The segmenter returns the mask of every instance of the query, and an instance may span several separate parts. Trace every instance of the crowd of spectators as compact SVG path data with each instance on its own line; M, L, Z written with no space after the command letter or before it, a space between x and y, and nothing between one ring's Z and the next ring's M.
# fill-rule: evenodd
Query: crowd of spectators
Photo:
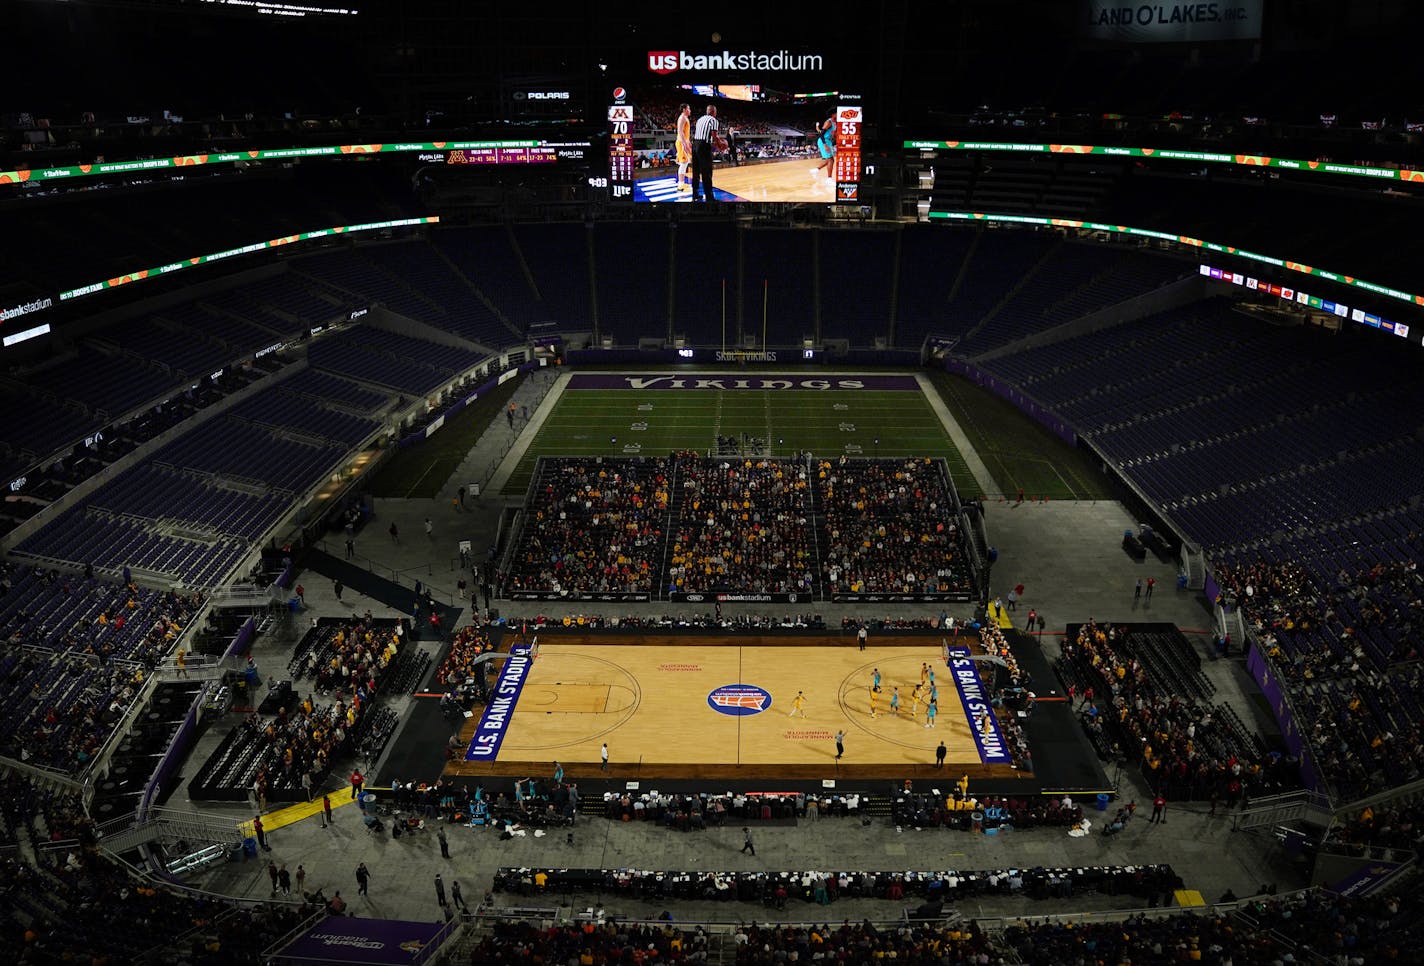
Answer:
M1238 608L1290 697L1296 726L1309 740L1317 775L1343 800L1418 779L1424 754L1424 708L1418 697L1424 687L1417 642L1424 627L1424 579L1415 562L1394 560L1328 574L1292 562L1219 565L1214 572L1221 589L1218 604Z
M260 953L315 911L296 904L242 905L216 897L174 890L132 877L91 849L71 851L55 864L38 867L14 857L0 858L0 891L5 909L0 947L9 950L15 963L134 962L141 954L169 948L166 959L198 964L256 964L262 962Z
M650 926L611 922L601 923L587 922L546 927L523 921L495 921L489 933L472 949L470 963L605 963L707 962L707 936L699 929L689 933L670 926Z
M98 664L95 659L76 654L17 649L0 658L0 690L11 697L0 716L0 753L27 763L51 767L72 773L82 772L111 736L135 702L147 676L143 668L124 663Z
M1416 893L1359 899L1340 897L1322 889L1286 897L1261 897L1241 904L1235 912L1183 912L1167 916L1137 915L1124 920L1019 922L1006 928L1002 938L1026 966L1099 963L1130 963L1148 966L1196 961L1211 966L1275 966L1285 963L1321 962L1347 966L1406 961L1424 934L1420 916L1421 903Z
M860 816L863 798L856 793L817 796L801 793L778 795L761 795L737 793L711 793L683 794L646 792L641 794L609 791L604 793L603 806L605 816L614 821L651 821L679 831L698 830L731 822L742 823L799 818L815 822L822 817Z
M985 622L979 629L980 643L984 653L998 659L1003 665L1002 669L993 663L987 666L992 672L991 680L998 683L1002 674L1002 683L992 688L991 706L1001 732L1004 736L1014 767L1032 771L1032 756L1029 743L1017 716L1017 711L1032 712L1034 697L1029 689L1032 683L1031 675L1019 665L1000 626L992 622Z
M811 526L812 498L805 465L797 461L749 458L736 461L686 460L681 465L680 521L671 551L667 579L669 593L809 593L813 592L815 547Z
M749 871L741 872L547 868L499 868L494 878L494 891L522 895L572 895L587 892L648 900L683 899L752 903L768 907L784 907L786 899L822 905L844 898L886 900L897 903L911 901L931 907L986 897L1018 896L1034 900L1067 899L1086 894L1133 897L1135 907L1171 903L1173 891L1181 887L1181 880L1168 864L1058 868L1043 867L976 870L883 871L819 869L771 872ZM818 892L823 887L828 894L823 898Z
M440 687L447 691L460 691L473 685L478 690L483 691L482 683L485 679L484 665L476 663L480 657L497 650L490 638L486 627L474 623L461 628L454 636L444 659L436 671L436 680Z
M1006 961L984 933L973 924L945 926L925 923L908 923L880 928L868 922L846 922L840 925L777 925L752 923L739 925L731 937L737 964L781 964L794 962L863 963L886 961L913 963L958 963L990 966ZM607 963L708 962L710 941L701 927L689 930L667 925L641 925L610 922L544 927L524 922L499 922L473 952L475 962L574 962Z
M941 460L921 459L811 461L753 456L707 458L683 451L664 458L543 460L502 585L507 596L540 595L576 599L593 595L662 592L673 595L931 594L967 599L976 581L955 498Z
M532 488L519 543L503 581L506 593L646 593L652 591L664 547L663 535L670 504L674 458L668 457L615 460L543 459L541 477Z
M107 740L139 694L148 672L161 663L202 601L199 596L139 589L129 578L121 582L97 580L91 572L80 575L0 561L0 685L12 698L0 714L0 752L24 761L72 772L81 771Z
M967 790L954 789L946 795L918 794L911 789L901 789L892 797L891 814L897 827L926 828L942 827L959 830L979 830L1006 827L1016 830L1025 830L1039 827L1068 828L1080 827L1084 819L1082 808L1065 795L1062 799L1049 796L1034 798L1021 798L992 795L978 797L968 794Z
M879 928L869 922L853 923L848 921L835 928L827 924L814 926L755 924L739 927L734 936L737 963L753 966L791 962L820 961L839 963L903 962L913 964L949 963L988 966L1006 961L985 933L972 923L948 925L909 922Z
M909 961L913 963L1021 963L1027 966L1088 966L1110 962L1151 966L1197 961L1212 966L1278 966L1283 963L1326 962L1349 966L1406 960L1424 934L1419 912L1424 903L1415 893L1369 898L1345 898L1319 889L1287 897L1261 896L1226 909L1135 915L1120 919L1023 919L993 933L972 922L917 921L913 915L896 924L844 923L839 926L743 922L732 937L738 963ZM1038 899L1069 897L1090 883L1093 891L1132 897L1142 904L1165 905L1181 882L1167 865L1095 869L1090 877L1067 870L1029 869L973 875L917 874L912 881L898 873L632 873L624 869L588 879L599 891L658 899L685 898L760 902L770 908L784 908L788 899L829 905L838 896L903 901L907 896L932 899L920 911L933 912L939 900L989 894L1019 894ZM700 928L588 923L551 929L498 921L480 950L493 957L522 962L548 950L552 961L589 953L605 955L607 962L694 960L705 942ZM500 870L495 891L562 891L558 871ZM627 939L637 940L641 956L633 956ZM1221 902L1240 902L1228 893Z
M310 676L315 678L315 692L324 695L335 691L339 700L343 692L372 694L382 675L398 657L404 645L404 626L398 621L378 621L354 615L349 621L335 624L321 624L313 626L299 648L304 655L297 663L296 676L301 677Z
M334 704L317 707L309 697L301 702L296 712L289 714L285 707L265 721L255 712L247 716L238 727L237 743L259 746L251 791L260 808L264 808L270 794L276 800L275 789L294 791L303 787L303 776L310 776L313 785L318 784L327 776L335 760L349 750L349 737L365 704L354 698L351 706L339 697Z
M1329 834L1329 841L1354 846L1400 849L1418 852L1424 845L1424 833L1420 822L1424 817L1424 804L1417 800L1401 802L1392 802L1378 807L1365 807L1346 820L1333 826Z
M18 773L0 773L0 843L15 846L26 840L34 848L46 843L74 840L88 843L93 841L93 823L85 811L78 793L53 789Z
M818 629L826 627L820 614L807 613L776 615L739 614L722 617L712 613L701 615L578 614L553 617L542 614L515 616L504 619L506 626L514 628L528 628L532 631L563 628L579 629L628 628L644 627L651 628L714 628L731 631L744 630L760 631L779 628Z
M939 461L929 459L885 460L850 459L843 456L838 461L822 460L816 466L816 484L824 513L825 549L822 571L829 594L901 593L906 594L942 594L970 592L974 582L962 544L955 501Z
M373 621L353 614L351 621L313 626L298 648L305 648L304 656L294 657L298 677L309 675L315 677L315 691L298 702L282 702L268 718L254 711L238 726L235 743L259 745L252 772L251 793L262 808L269 793L284 800L308 784L319 785L338 759L357 750L352 738L370 728L376 709L376 695L404 644L399 621ZM314 695L332 696L333 703L318 707Z
M1177 800L1224 799L1229 807L1242 797L1297 787L1300 779L1292 761L1280 754L1260 751L1234 728L1227 710L1168 690L1150 674L1146 664L1122 652L1123 629L1110 624L1100 624L1091 620L1080 626L1075 638L1064 637L1057 668L1069 689L1070 699L1077 700L1080 719L1101 754L1118 757L1141 768L1151 788Z

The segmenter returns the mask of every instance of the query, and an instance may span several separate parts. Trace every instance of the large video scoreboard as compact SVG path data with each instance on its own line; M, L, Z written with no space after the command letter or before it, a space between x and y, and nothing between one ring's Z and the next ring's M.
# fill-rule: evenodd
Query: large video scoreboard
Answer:
M715 107L721 141L713 150L713 200L728 203L796 203L859 204L864 113L859 96L833 91L798 93L778 91L761 84L652 84L636 90L615 87L608 111L608 185L614 201L641 203L686 203L693 200L695 163L678 163L677 126L684 104L689 109L688 126L693 129L710 105Z

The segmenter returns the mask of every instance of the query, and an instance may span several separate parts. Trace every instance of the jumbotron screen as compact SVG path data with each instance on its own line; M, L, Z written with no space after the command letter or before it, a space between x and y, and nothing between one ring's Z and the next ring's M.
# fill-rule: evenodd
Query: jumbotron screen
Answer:
M777 90L755 83L729 84L668 84L616 90L608 111L611 197L641 203L691 203L704 198L708 178L700 178L695 136L699 120L714 109L718 136L710 141L711 201L731 203L858 203L860 197L862 109L859 96L832 91L802 93ZM680 128L684 123L691 146L680 143Z

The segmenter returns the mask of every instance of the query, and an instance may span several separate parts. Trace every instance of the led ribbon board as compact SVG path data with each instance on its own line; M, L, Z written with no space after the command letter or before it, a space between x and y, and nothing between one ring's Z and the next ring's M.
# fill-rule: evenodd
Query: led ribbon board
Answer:
M1153 158L1334 174L1384 180L1424 183L1424 170L1384 168L1282 158L1258 155L1188 151L1162 148L979 141L935 141L905 140L902 147L913 150L991 151L1015 153L1113 156L1133 158Z
M390 228L440 223L439 215L327 228L255 243L229 250L190 258L159 267L142 270L61 292L57 298L63 302L105 290L237 256L280 247L298 242L331 236Z
M1158 239L1248 259L1349 286L1419 306L1424 306L1424 296L1369 282L1354 276L1337 273L1302 263L1255 253L1239 248L1206 241L1187 236L1128 226L1091 222L1073 219L976 212L948 211L942 212L930 211L928 218L970 221L989 221L1082 229Z
M439 152L475 152L477 156L491 153L507 163L514 161L545 160L545 149L569 148L573 145L535 140L501 140L497 141L454 141L359 144L313 147L297 147L212 153L45 168L0 171L0 185L43 182L103 175L137 173L250 161L337 157L369 154Z

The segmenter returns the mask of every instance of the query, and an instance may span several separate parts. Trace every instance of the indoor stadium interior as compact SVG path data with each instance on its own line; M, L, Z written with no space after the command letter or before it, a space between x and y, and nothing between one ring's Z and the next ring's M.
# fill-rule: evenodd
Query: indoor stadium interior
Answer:
M8 882L0 949L12 963L332 964L713 963L1362 965L1410 961L1424 936L1417 864L1423 807L1424 299L1416 241L1424 203L1423 6L1405 1L958 0L695 11L409 0L18 0L7 11L0 164L0 862Z

